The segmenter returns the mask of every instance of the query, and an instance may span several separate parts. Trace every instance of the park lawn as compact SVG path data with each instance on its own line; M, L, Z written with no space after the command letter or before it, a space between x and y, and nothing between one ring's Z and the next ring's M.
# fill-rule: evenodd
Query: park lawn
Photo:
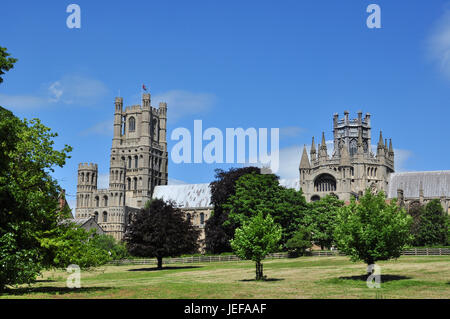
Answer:
M91 270L81 272L81 289L66 289L66 280L69 274L63 270L44 271L38 282L30 286L26 285L10 289L4 293L0 294L0 298L175 298L209 298L224 298L228 299L239 298L369 298L450 298L450 256L437 256L417 257L405 256L395 260L377 263L381 268L382 279L381 288L368 289L365 279L366 266L362 263L352 263L345 257L304 257L289 259L274 259L264 261L264 274L268 276L266 281L254 282L255 272L254 263L249 261L201 263L195 264L173 264L162 270L157 270L151 265L117 266L108 265Z

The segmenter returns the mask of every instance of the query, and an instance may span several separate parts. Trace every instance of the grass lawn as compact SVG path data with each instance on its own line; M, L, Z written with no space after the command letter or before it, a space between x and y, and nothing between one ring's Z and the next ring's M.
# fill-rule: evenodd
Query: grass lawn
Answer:
M365 265L361 263L352 263L345 257L304 257L292 259L265 260L264 271L268 281L254 282L254 263L247 261L171 265L159 272L152 266L106 266L81 272L81 289L66 289L66 280L69 274L63 270L45 271L35 284L13 288L5 293L0 294L0 298L189 298L356 298L450 298L450 256L409 257L405 256L396 260L378 263L381 267L382 281L380 289L370 289L366 286Z

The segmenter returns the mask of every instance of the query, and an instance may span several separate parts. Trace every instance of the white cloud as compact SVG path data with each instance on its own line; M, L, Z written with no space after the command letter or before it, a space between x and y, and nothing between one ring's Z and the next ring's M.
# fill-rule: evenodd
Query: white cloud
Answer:
M152 97L152 103L154 106L158 106L159 102L166 102L168 105L168 111L170 114L168 117L168 121L173 122L185 116L192 115L201 114L209 111L213 106L215 104L216 98L214 94L206 93L197 93L181 90L172 90L164 93L158 94Z
M446 6L448 7L444 10L444 14L440 18L435 25L431 34L428 40L428 46L430 58L439 65L440 71L450 78L450 6Z
M40 93L33 95L14 95L0 94L0 105L15 110L33 109L52 106L61 103L66 104L91 105L99 101L98 99L105 95L108 91L105 85L100 81L93 79L76 75L67 75L58 80L41 85Z
M67 75L62 78L49 84L48 89L49 98L51 102L61 102L67 104L93 104L101 97L107 94L108 91L104 83L98 80L93 79L76 75Z
M112 136L113 134L113 121L111 120L105 120L107 121L100 122L96 124L91 127L86 129L81 132L80 131L80 135L85 136L91 135L95 135Z

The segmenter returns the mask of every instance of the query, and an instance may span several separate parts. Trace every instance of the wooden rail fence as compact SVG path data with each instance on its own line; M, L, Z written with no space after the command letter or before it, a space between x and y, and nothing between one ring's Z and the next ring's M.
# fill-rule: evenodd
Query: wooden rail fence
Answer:
M194 256L190 257L168 258L163 258L163 264L172 264L181 263L185 264L192 263L219 262L240 261L241 259L235 255L225 255L221 256ZM437 256L450 255L450 248L413 248L402 251L402 255L409 256ZM121 265L129 264L134 265L150 265L157 264L157 260L154 258L150 259L127 259L112 261L108 264ZM344 254L337 251L323 251L317 250L309 253L310 256L344 256ZM283 252L281 253L277 253L269 254L265 259L275 259L288 258L288 252Z

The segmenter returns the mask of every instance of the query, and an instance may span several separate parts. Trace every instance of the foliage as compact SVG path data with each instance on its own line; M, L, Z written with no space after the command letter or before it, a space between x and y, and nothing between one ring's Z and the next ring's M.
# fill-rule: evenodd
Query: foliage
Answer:
M281 242L284 245L292 236L303 222L308 210L308 206L301 190L287 189L279 185L278 176L271 174L258 174L252 173L243 176L238 179L236 183L236 193L232 195L224 206L229 212L229 221L238 226L243 225L243 223L259 213L269 214L273 217L274 221L282 227L283 231Z
M141 210L132 216L131 222L125 234L124 240L127 242L128 251L133 255L143 257L156 257L158 260L158 268L162 268L162 257L174 257L182 254L195 252L198 248L198 241L199 231L189 221L185 219L180 209L174 207L173 203L164 201L160 199L156 199L151 202L149 209L145 209Z
M349 256L352 261L362 260L368 265L373 264L379 260L387 260L391 258L398 258L405 247L411 239L410 231L411 218L404 210L398 207L395 199L388 204L383 192L373 195L368 188L357 204L353 197L349 206L342 206L339 210L336 221L335 238L339 250Z
M449 217L444 211L440 202L438 199L434 199L426 204L421 210L420 219L417 232L415 237L414 244L419 246L442 245L446 245L448 238L449 226Z
M39 274L39 270L46 266L43 249L41 245L41 239L45 238L47 231L55 228L60 220L64 219L63 212L59 211L58 197L60 190L56 180L52 178L50 174L55 166L62 167L65 163L72 148L66 145L61 151L53 150L53 138L58 135L52 132L37 119L23 121L14 116L12 112L0 107L0 240L2 244L0 250L0 289L9 284L29 283Z
M224 171L220 169L216 169L215 174L215 180L210 184L211 192L211 202L214 207L214 209L210 217L206 222L205 227L205 237L206 251L215 254L232 251L229 242L233 237L237 226L231 222L224 224L228 219L229 211L223 207L230 196L235 194L235 182L242 176L254 172L259 174L261 169L254 167L244 167L242 168L232 168L228 171Z
M106 251L109 255L111 260L118 260L128 258L129 256L125 243L116 241L112 236L105 234L95 234L92 239L92 243L94 247Z
M84 269L97 266L102 265L111 259L108 251L98 245L98 241L95 240L95 230L89 232L69 222L60 225L47 233L45 238L41 239L41 245L48 250L46 252L47 264L57 268L64 268L71 264L75 264Z
M334 243L333 233L336 226L336 218L339 208L343 206L344 202L340 200L335 196L331 195L327 195L319 200L311 203L310 206L311 207L309 216L310 224L313 234L312 239L314 243L318 245L323 249L325 248L330 249Z
M234 238L230 242L232 248L238 257L242 259L251 260L255 261L256 265L256 280L263 279L263 274L261 261L270 253L277 251L279 248L279 242L281 238L282 232L281 226L275 223L273 218L268 213L265 218L261 212L244 222L242 226L236 229Z
M0 83L4 82L3 81L2 75L6 73L3 71L9 71L12 67L13 69L14 65L17 61L17 59L15 58L10 57L10 54L6 52L7 48L0 47Z
M308 228L304 226L300 226L299 228L293 235L286 243L285 246L286 248L292 255L297 256L301 256L305 254L306 250L312 248L311 232Z

